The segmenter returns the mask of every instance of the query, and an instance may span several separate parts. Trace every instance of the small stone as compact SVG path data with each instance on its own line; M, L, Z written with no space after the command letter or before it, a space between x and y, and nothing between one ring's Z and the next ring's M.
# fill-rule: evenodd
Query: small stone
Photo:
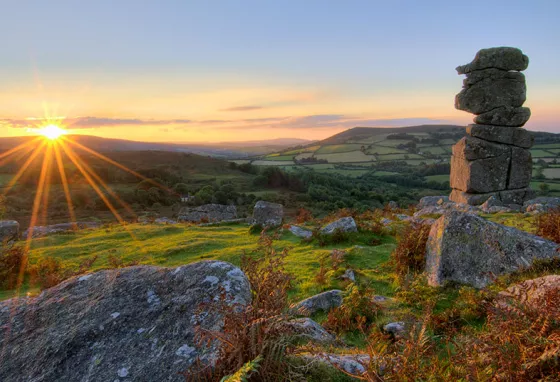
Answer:
M291 225L289 229L291 233L298 237L306 239L310 238L313 236L313 232L309 230L293 225Z
M352 282L356 282L356 279L354 271L351 269L346 269L345 273L339 277L343 280L351 281Z
M420 199L420 200L416 208L420 210L426 207L429 207L436 206L449 201L449 197L446 195L442 195L438 196L426 196Z
M309 316L319 311L323 311L327 312L332 309L340 306L343 300L342 291L338 290L331 290L316 295L308 298L296 304L292 305L291 310L294 314Z
M317 343L324 344L328 344L334 342L335 340L334 336L329 333L319 324L313 320L307 317L305 318L301 318L290 320L285 324L299 337L303 337Z
M118 376L122 378L123 378L127 377L129 373L128 368L123 367L117 371Z
M530 109L526 107L515 107L503 106L498 108L481 114L474 117L473 121L477 124L486 125L490 125L512 127L522 127L529 119L531 115Z
M391 322L383 327L383 330L388 333L392 334L393 336L397 337L401 335L406 331L406 327L404 322Z
M529 59L520 49L512 47L493 47L479 50L471 63L457 67L456 69L459 74L466 74L478 70L493 68L505 71L522 71L528 68Z
M486 213L494 213L491 211L495 211L493 209L497 207L504 207L503 203L501 201L496 195L493 195L485 201L480 207L481 210Z

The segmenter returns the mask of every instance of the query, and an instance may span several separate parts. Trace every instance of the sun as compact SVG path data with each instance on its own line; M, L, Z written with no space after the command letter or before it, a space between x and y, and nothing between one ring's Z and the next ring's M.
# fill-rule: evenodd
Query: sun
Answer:
M66 131L60 127L56 125L51 124L43 127L39 130L39 133L45 137L51 140L55 140L66 133Z

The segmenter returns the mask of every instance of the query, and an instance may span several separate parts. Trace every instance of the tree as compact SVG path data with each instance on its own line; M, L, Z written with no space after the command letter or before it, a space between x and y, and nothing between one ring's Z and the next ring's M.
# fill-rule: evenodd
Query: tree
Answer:
M541 183L539 186L540 191L542 195L547 195L550 189L550 186L546 183Z

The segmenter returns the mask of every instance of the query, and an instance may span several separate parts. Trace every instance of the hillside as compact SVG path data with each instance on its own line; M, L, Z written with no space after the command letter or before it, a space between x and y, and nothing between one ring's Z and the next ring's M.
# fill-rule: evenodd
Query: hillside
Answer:
M355 127L315 143L290 148L273 153L244 160L236 160L236 163L249 163L260 166L277 166L288 171L301 170L312 170L323 173L359 177L368 174L391 181L397 178L407 178L413 174L420 175L428 183L437 183L442 187L449 182L449 163L452 146L465 135L464 126L448 125L421 125L396 128L366 127ZM531 150L534 164L534 180L531 185L535 190L560 195L560 134L540 132L532 132L535 138L535 144Z

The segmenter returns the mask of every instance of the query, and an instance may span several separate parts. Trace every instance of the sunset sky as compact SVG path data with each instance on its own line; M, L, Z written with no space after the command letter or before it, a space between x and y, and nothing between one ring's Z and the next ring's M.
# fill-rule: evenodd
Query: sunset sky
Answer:
M527 72L528 100L533 116L526 128L560 133L560 0L506 1L364 1L293 0L272 1L104 0L91 1L57 0L21 0L2 3L0 83L0 136L24 135L41 117L62 118L77 133L127 139L178 142L240 141L285 137L319 139L355 126L401 126L431 123L469 124L471 115L453 109L454 95L461 90L462 79L453 68L471 61L478 49L495 46L518 46L531 58Z

